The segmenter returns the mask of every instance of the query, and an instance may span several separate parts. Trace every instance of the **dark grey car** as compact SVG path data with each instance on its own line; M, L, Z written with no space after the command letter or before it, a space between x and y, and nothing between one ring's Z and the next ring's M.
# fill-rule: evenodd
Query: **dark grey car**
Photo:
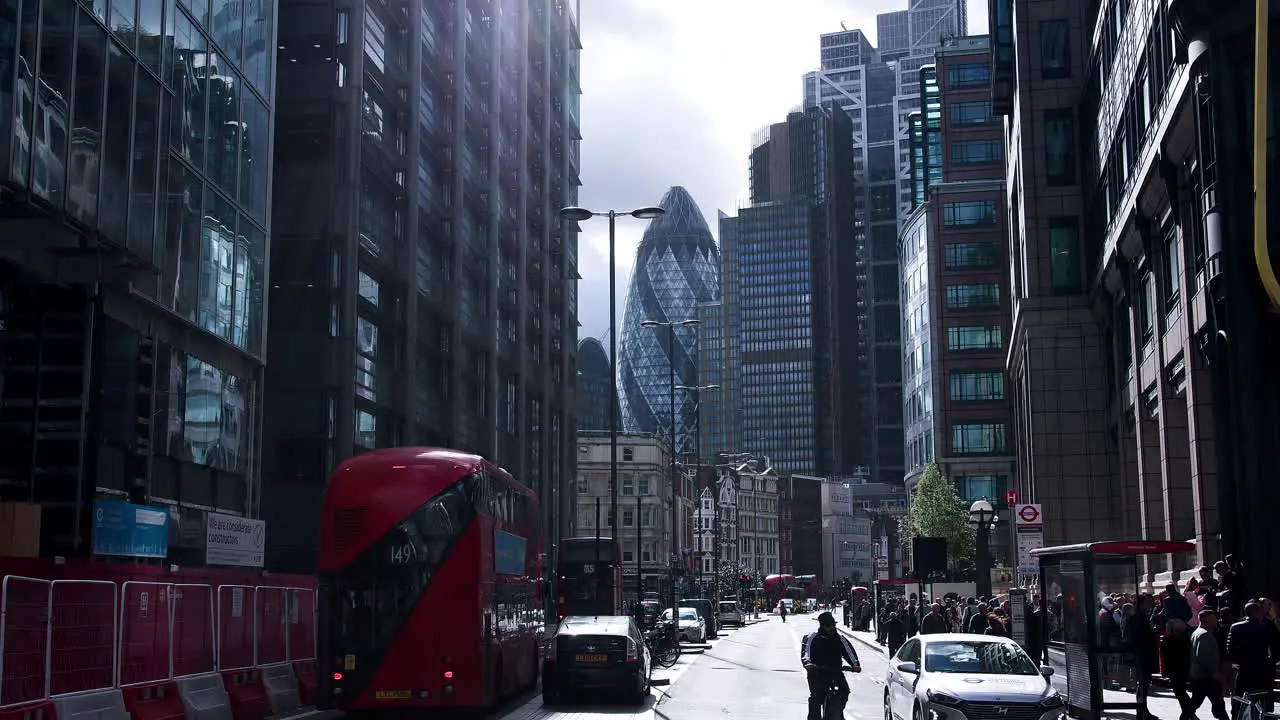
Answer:
M574 700L577 691L619 691L630 703L639 705L645 702L650 690L651 659L642 635L632 618L624 616L568 616L561 621L554 636L550 639L542 670L542 695L544 705L554 705Z

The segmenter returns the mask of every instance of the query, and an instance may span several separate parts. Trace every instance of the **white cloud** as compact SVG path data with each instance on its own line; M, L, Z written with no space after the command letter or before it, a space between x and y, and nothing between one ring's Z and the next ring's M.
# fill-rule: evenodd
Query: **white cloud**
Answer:
M594 210L626 210L655 203L670 185L685 185L701 207L714 234L718 236L717 209L732 214L748 197L748 155L754 132L768 124L781 121L802 99L801 75L819 64L819 34L860 27L875 41L875 14L906 8L906 0L789 0L582 0L580 19L582 42L582 159L580 204ZM579 294L580 336L603 337L608 328L608 237L606 221L602 218L583 223L579 246ZM621 218L617 224L618 310L620 318L635 251L643 231L643 222Z

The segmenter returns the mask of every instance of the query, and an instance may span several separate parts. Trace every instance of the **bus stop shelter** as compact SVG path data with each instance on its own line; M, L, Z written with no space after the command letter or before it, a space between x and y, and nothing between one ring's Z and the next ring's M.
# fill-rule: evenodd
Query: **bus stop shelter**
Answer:
M1047 662L1054 672L1050 679L1066 701L1069 716L1085 720L1105 717L1132 716L1145 720L1146 698L1140 698L1133 650L1120 644L1105 624L1099 622L1100 612L1110 612L1103 607L1103 599L1112 593L1135 594L1139 592L1139 558L1146 555L1180 554L1194 552L1196 546L1189 542L1167 541L1112 541L1043 548L1031 551L1039 563Z

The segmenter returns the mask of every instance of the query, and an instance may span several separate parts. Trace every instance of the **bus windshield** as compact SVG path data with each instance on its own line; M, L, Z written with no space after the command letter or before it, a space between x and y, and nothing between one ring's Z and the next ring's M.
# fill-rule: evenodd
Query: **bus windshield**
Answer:
M568 615L597 614L601 612L600 607L609 605L612 589L608 565L593 563L562 563L560 568L561 580L561 590L564 600L564 612Z

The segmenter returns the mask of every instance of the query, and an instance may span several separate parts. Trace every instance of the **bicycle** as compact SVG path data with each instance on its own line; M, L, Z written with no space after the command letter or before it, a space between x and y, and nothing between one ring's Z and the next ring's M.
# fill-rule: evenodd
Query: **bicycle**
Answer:
M822 720L842 720L843 712L848 696L841 684L841 674L829 668L816 668L817 671L822 672L828 675L828 680L824 695L822 706ZM839 672L859 672L860 669L846 665L841 668Z
M677 635L678 631L674 623L663 623L658 627L645 633L645 641L656 664L664 668L671 668L677 663L680 653L679 641Z

